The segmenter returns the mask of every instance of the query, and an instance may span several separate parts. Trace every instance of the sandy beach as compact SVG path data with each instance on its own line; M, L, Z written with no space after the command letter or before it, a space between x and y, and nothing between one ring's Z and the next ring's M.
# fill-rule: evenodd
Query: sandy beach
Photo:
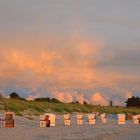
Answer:
M101 124L100 120L98 119L96 124L94 125L88 125L86 115L84 118L84 125L82 126L77 126L76 122L75 115L72 116L72 122L71 126L64 126L63 121L63 116L61 115L57 115L56 126L57 127L44 128L40 128L39 125L39 117L34 117L34 120L30 120L26 118L22 117L15 117L15 128L7 128L9 129L2 127L0 129L0 140L135 140L133 139L138 140L140 139L140 125L134 125L131 121L127 121L125 125L118 125L116 119L109 119L107 124Z

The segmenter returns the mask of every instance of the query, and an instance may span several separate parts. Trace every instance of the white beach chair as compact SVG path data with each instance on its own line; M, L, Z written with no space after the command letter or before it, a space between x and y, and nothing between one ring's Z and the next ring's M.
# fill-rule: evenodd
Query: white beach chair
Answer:
M118 124L125 124L126 122L126 115L124 114L118 114Z
M100 115L101 117L101 122L103 123L107 123L107 118L105 113L104 113Z
M64 123L66 126L70 126L71 121L70 118L70 114L65 114L64 117Z
M46 115L40 115L40 127L42 127L42 128L46 127L46 123L45 119Z
M5 123L4 121L4 126L7 128L13 128L15 126L14 119L14 112L5 112L4 115L4 119Z
M139 116L138 115L134 115L133 118L133 123L135 124L139 124Z
M92 125L96 123L95 114L88 114L88 122L91 126Z
M77 124L79 125L83 125L83 115L82 114L78 114L77 117Z

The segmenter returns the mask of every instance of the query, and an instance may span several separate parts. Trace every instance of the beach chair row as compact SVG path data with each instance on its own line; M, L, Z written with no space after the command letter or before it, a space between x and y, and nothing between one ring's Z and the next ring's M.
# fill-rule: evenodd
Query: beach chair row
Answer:
M45 114L40 116L40 127L46 127L55 126L55 115L51 113L45 113ZM89 114L87 115L88 119L88 124L90 125L94 125L96 122L96 116L97 118L96 114ZM124 114L118 114L117 116L118 124L126 124L126 115ZM71 125L71 119L70 114L66 114L62 117L64 117L64 125L69 126ZM83 119L83 115L81 114L77 114L76 117L77 121L77 125L83 125L84 121ZM140 124L140 115L134 115L132 119L134 124ZM101 121L103 124L107 123L107 115L104 113L100 115Z
M45 113L45 114L40 116L40 127L44 127L55 126L55 115L50 113ZM96 114L88 114L88 123L91 124L95 124L96 122ZM71 122L70 114L65 114L64 117L64 125L69 126L70 126ZM79 125L83 125L83 115L81 114L77 114L79 115L76 115L77 120L77 124ZM105 119L106 121L106 117L104 114L104 116L102 115L101 119L102 117L102 123L106 123Z
M52 113L46 113L42 115L40 115L40 127L49 127L54 126L52 127L56 126L56 115ZM5 112L4 114L4 118L0 118L0 126L2 126L8 128L13 128L15 125L14 113L12 112ZM88 124L90 125L94 125L96 123L97 115L94 113L90 114L87 115L88 120ZM126 124L126 115L124 114L118 114L117 117L118 124ZM71 118L70 114L65 114L64 116L63 114L64 124L64 125L69 126L71 125ZM76 115L77 125L83 125L84 123L83 114L78 114ZM129 118L132 119L134 124L140 124L140 115L134 115ZM104 113L100 115L101 122L104 124L107 123L107 115Z

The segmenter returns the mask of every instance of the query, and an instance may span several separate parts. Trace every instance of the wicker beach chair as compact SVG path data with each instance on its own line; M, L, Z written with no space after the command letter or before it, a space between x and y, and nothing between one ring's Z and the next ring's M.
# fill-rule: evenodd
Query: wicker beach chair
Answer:
M56 118L55 114L49 113L45 113L46 116L49 116L50 124L50 126L55 126L55 122Z
M95 120L96 115L94 114L88 114L88 124L92 125L96 123L96 118Z
M118 124L126 124L126 115L124 114L118 114Z
M78 114L77 117L77 124L79 125L83 125L83 115L82 114Z
M101 122L104 123L102 124L107 123L107 118L105 113L104 113L100 115L101 117Z
M69 126L70 126L71 121L70 118L70 114L65 114L64 117L64 125Z
M140 120L139 115L134 115L133 118L133 123L135 124L139 124L140 122Z
M4 119L5 123L4 121L4 126L7 128L13 128L15 126L14 121L14 113L12 112L5 112L4 115Z
M46 127L46 123L45 119L46 115L40 115L40 127L42 128Z

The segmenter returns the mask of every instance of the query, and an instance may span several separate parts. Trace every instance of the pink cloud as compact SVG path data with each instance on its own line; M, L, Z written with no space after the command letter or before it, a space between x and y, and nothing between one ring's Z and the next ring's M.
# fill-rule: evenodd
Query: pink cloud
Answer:
M110 59L114 56L111 53L107 58L107 55L101 55L106 48L102 48L102 42L96 41L90 39L76 38L71 38L68 40L63 40L58 37L47 40L38 38L30 39L24 39L18 38L14 40L8 40L8 42L1 42L0 55L0 66L1 70L0 73L1 83L0 87L2 88L8 85L9 87L9 81L15 81L10 83L16 87L26 87L31 89L36 95L41 96L43 93L35 93L37 88L41 87L46 90L50 91L51 96L57 97L60 100L66 102L72 102L73 100L77 100L82 103L84 100L94 104L98 104L107 105L109 98L116 95L124 100L134 94L131 90L126 87L122 87L118 86L118 83L133 83L140 79L137 75L130 75L127 73L123 73L116 71L106 71L98 66L105 58ZM88 89L93 90L93 94L88 95L85 93L81 93L69 92L68 88L69 89L77 89L84 90ZM101 88L109 88L113 95L105 93L96 91L96 90ZM139 89L139 88L135 83L135 88ZM63 89L67 90L64 92L58 92L63 90Z

